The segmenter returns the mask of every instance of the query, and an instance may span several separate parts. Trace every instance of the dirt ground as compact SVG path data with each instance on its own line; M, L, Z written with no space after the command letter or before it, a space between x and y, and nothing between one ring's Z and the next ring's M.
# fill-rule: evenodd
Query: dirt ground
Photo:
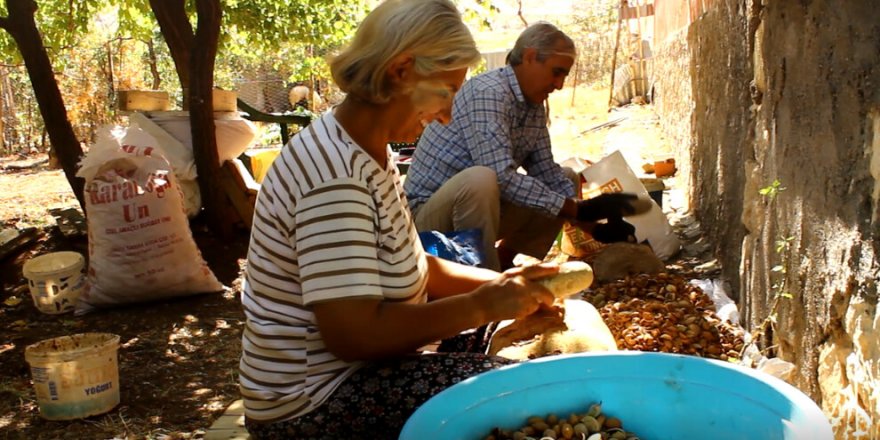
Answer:
M94 312L78 318L72 314L46 315L34 308L21 266L34 256L53 251L72 250L88 255L85 236L69 238L60 233L47 209L77 206L62 171L48 169L45 164L23 169L8 169L40 161L43 156L0 158L0 227L38 227L41 235L36 240L0 262L0 402L0 439L82 439L113 438L198 439L231 402L238 399L237 370L244 317L239 301L240 274L246 252L247 238L243 232L236 240L219 240L206 233L204 226L197 221L192 224L193 234L206 260L221 282L230 288L223 294L209 294ZM27 345L49 338L83 332L106 332L120 335L119 362L121 404L107 414L69 422L46 421L40 417L24 352ZM635 148L633 139L653 139L648 148L637 152L645 157L665 148L654 133L650 118L632 117L640 122L608 130L586 131L594 126L619 117L593 101L605 99L607 92L579 89L577 102L591 104L574 106L570 93L565 90L552 96L554 154L559 161L574 155L596 160L616 147ZM650 115L650 107L629 109L626 115ZM700 259L686 258L674 264L691 266L700 263Z
M219 280L229 288L225 294L209 294L95 312L84 316L43 314L34 307L22 270L23 263L34 256L53 251L70 250L88 255L86 237L65 237L54 224L54 220L47 212L48 208L77 206L63 173L40 166L23 170L3 170L0 179L0 227L37 227L41 231L38 238L15 254L0 261L0 379L0 439L71 439L142 438L171 439L198 438L238 395L237 374L243 316L238 297L239 276L247 245L245 234L232 241L220 241L207 234L198 222L193 223L194 237ZM83 332L106 332L119 335L120 406L105 415L72 422L47 421L40 417L24 352L26 346L44 339ZM0 168L37 162L41 157L0 159Z

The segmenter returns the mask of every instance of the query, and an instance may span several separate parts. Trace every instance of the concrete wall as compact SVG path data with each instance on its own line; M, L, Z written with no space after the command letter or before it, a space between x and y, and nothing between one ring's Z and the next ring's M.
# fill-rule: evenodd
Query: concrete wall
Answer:
M738 288L739 304L752 331L776 315L763 340L768 353L796 363L795 385L818 401L834 424L838 439L880 438L880 351L877 331L880 323L877 307L880 195L880 7L872 0L833 1L829 0L722 0L693 21L689 27L656 49L656 105L669 139L677 146L676 158L681 163L680 182L689 186L689 201L724 267L723 275ZM778 179L783 190L763 196L758 192Z

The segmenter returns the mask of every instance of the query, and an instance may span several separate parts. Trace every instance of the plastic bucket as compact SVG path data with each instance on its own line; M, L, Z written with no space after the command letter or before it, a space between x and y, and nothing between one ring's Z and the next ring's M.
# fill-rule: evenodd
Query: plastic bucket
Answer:
M728 363L690 356L659 353L617 352L554 356L505 367L473 377L451 387L430 399L411 416L400 435L401 440L456 439L484 439L493 428L515 429L524 425L528 417L535 415L582 413L593 403L601 402L603 414L621 419L625 431L636 433L641 440L711 439L716 440L832 440L831 426L816 404L798 389L772 376Z
M270 167L281 151L280 147L279 149L272 149L256 152L250 156L250 161L252 169L252 174L256 182L261 183L268 171Z
M41 417L50 420L71 420L104 413L114 408L120 401L117 351L119 343L119 336L106 333L85 333L45 340L25 348L25 358L30 366Z
M44 313L51 314L58 314L73 311L78 298L85 288L85 274L84 270L85 262L83 256L76 252L65 251L45 254L27 261L23 268L23 274L28 280L31 295L37 309Z
M674 175L676 168L674 159L665 159L667 160L654 161L654 170L655 176L659 178Z
M649 195L662 209L663 205L663 197L662 197L665 186L664 182L660 179L656 178L640 178L641 183L643 184L648 192Z

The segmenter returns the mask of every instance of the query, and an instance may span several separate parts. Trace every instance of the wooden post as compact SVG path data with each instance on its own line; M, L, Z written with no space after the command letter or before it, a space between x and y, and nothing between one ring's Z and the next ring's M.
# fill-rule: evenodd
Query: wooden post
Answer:
M646 81L644 69L644 55L642 41L641 18L641 0L636 0L637 29L638 41L637 40L639 57L638 64L638 79L636 91L639 96L646 96L646 89Z
M575 64L575 68L573 80L572 91L570 106L570 107L574 107L575 101L575 97L578 80L579 66L580 62L576 62Z
M611 79L611 83L609 93L609 99L608 103L610 112L611 104L613 100L614 80L614 76L616 68L617 57L617 53L619 48L620 35L623 17L623 8L627 1L628 0L621 0L618 11L618 25L615 46L612 60Z
M6 98L5 87L6 71L3 67L1 72L0 70L0 154L7 154L5 140L5 127L4 123L5 117L5 104Z

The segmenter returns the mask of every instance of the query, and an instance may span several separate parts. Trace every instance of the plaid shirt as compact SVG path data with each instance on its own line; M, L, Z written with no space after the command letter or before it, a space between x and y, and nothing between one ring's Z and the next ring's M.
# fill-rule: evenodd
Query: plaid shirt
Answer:
M475 166L487 166L497 173L502 200L521 206L536 209L555 217L561 209L565 199L575 197L573 185L553 159L549 134L546 124L546 114L543 106L528 103L523 95L511 65L484 73L468 80L454 98L451 124L432 123L425 130L417 146L404 186L411 209L415 209L425 202L449 179L464 169ZM524 176L516 171L521 167L527 172Z

